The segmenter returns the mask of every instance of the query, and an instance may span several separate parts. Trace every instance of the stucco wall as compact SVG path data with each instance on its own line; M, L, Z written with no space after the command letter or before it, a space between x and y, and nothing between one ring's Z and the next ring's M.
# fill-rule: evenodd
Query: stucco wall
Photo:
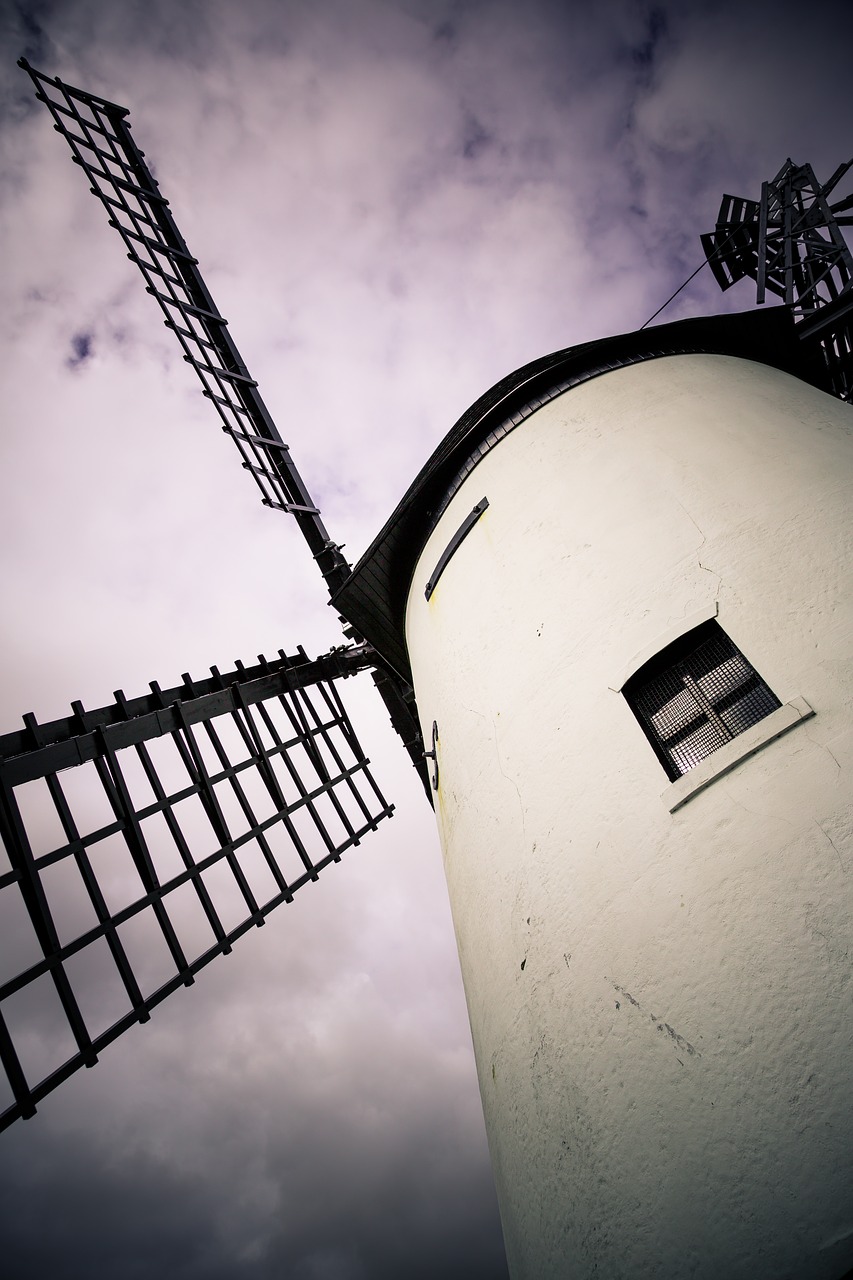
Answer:
M677 356L618 370L568 392L526 421L480 463L444 513L416 567L408 608L407 635L425 738L439 725L437 813L511 1270L515 1280L582 1277L834 1280L853 1264L853 861L850 709L853 698L849 504L853 416L849 407L777 371L726 356ZM717 607L720 623L783 702L802 696L817 713L670 813L661 798L669 783L617 687L632 664ZM429 603L422 589L455 529L484 494L491 504L449 563Z

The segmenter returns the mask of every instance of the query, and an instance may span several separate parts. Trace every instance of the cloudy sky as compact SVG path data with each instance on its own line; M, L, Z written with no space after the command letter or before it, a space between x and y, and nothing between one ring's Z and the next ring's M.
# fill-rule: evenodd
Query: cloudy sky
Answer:
M753 196L789 155L826 176L853 152L849 57L853 18L847 0L790 3L507 0L5 0L0 1L3 425L0 441L2 617L1 730L17 728L23 711L51 720L74 698L99 707L120 687L129 695L282 647L322 652L340 639L319 578L289 518L263 509L114 234L14 61L23 53L39 68L125 105L180 226L333 534L356 559L454 419L499 376L548 350L639 327L702 260L698 234L712 227L723 190ZM0 1139L0 1252L6 1276L335 1280L506 1275L455 947L431 813L365 677L345 687L354 720L396 812L394 820L173 999ZM722 296L705 270L660 319L751 306L748 286Z

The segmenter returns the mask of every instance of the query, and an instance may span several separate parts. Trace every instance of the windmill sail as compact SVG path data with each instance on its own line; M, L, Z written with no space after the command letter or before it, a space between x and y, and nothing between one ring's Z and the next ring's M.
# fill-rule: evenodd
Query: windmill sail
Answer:
M93 193L103 202L111 225L121 234L129 257L142 272L148 292L156 299L189 364L195 369L206 395L216 408L224 431L235 441L244 467L255 478L265 505L294 515L331 592L347 577L350 567L323 525L320 515L229 332L227 321L220 313L175 222L171 211L131 134L127 109L43 75L22 58L19 63L36 84L37 96L49 108L56 127L69 144L75 162L83 168Z
M244 468L254 477L265 505L294 516L332 596L350 576L351 567L325 527L320 514L228 330L227 320L221 315L176 224L169 207L132 136L126 108L42 74L21 57L19 63L35 84L37 98L49 108L56 128L67 140L76 163L85 171L91 190L106 208L110 223L123 238L129 258L140 268L148 291L157 301L187 360L196 371L205 394L215 407L223 429L235 442ZM411 687L403 677L374 653L374 683L432 804L422 738ZM355 630L341 618L346 636L360 640Z
M135 1023L147 1021L153 1008L256 925L393 812L380 793L338 694L336 680L354 669L352 649L309 661L303 653L233 670L195 683L185 674L182 685L128 701L120 691L112 705L91 712L74 703L72 717L43 725L26 715L24 730L0 738L0 913L4 940L0 988L0 1056L9 1087L0 1127L33 1115L39 1101ZM33 1034L40 1018L47 1034Z

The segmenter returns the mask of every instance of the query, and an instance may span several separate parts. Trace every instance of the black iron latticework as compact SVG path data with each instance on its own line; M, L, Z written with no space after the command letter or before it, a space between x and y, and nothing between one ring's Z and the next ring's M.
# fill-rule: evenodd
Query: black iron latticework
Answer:
M671 781L676 779L743 732L781 706L778 698L715 621L709 621L674 642L641 668L624 686L624 695Z
M87 712L77 703L70 718L42 725L26 715L24 730L0 738L0 830L5 856L0 864L0 927L4 936L0 977L0 1054L12 1100L0 1116L0 1129L34 1113L38 1102L79 1068L95 1064L99 1052L166 998L268 915L393 811L381 795L333 683L347 672L347 656L337 652L312 662L301 653L221 675L214 667L210 678L165 690L152 683L150 695L128 701L120 691L109 707Z
M196 370L205 394L215 406L225 432L236 442L243 464L258 484L265 505L294 514L331 592L345 579L350 570L338 546L331 540L317 509L229 332L227 321L220 313L177 226L171 211L131 134L127 109L39 73L23 58L19 63L36 85L36 96L49 108L54 122L108 213L109 221L122 237L130 260L141 270L148 292L157 300L165 316L165 324L175 333L187 362Z
M708 262L721 288L725 291L743 277L756 281L756 303L763 304L768 291L781 298L792 312L802 339L817 347L829 373L834 391L844 400L853 400L853 259L840 227L853 224L853 195L829 205L829 197L851 167L853 160L839 166L826 184L819 184L810 165L795 165L789 158L772 181L763 183L759 201L724 195L714 231L701 237Z
M244 467L255 478L265 505L294 516L332 596L349 577L351 568L324 525L321 516L229 332L227 320L221 315L179 230L166 201L130 131L128 109L38 72L23 58L18 62L35 84L37 98L49 108L57 130L68 142L75 161L87 175L91 190L106 208L110 223L123 238L129 259L141 270L148 292L156 299L189 364L195 369L207 398L215 405L223 430L235 441ZM417 770L429 799L430 791L423 755L424 748L410 686L395 672L380 666L371 674L392 722ZM346 636L358 640L355 630L341 619Z

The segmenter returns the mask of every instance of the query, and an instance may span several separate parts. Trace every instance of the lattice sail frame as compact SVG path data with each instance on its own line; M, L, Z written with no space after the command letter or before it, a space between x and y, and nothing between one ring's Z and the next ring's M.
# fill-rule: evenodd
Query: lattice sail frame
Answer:
M221 315L173 218L170 209L131 134L127 109L38 72L23 58L18 62L36 84L36 97L48 107L56 128L70 145L74 161L84 170L93 191L105 207L111 225L120 233L130 259L141 271L148 292L156 299L189 364L196 370L206 397L214 404L224 431L235 441L243 464L259 487L265 505L294 515L332 594L351 571L337 544L332 541L315 504L229 332L227 320Z
M26 715L25 730L0 738L0 923L3 939L0 979L0 1054L12 1099L0 1115L0 1130L35 1113L37 1103L82 1066L93 1066L100 1051L182 985L191 985L197 972L280 905L393 812L376 785L333 681L346 673L346 656L334 653L312 662L301 653L222 675L213 667L211 678L164 691L154 682L149 695L129 701L119 690L112 705L88 713L77 703L70 718L42 725Z
M839 166L825 185L818 182L811 165L795 165L789 158L772 181L763 183L759 201L724 194L714 232L701 235L703 248L716 280L724 292L743 277L756 281L756 302L763 305L768 291L781 298L795 319L801 339L815 346L826 366L834 392L847 401L853 400L853 259L840 227L853 225L853 195L829 204L829 197L853 165L853 159Z
M99 199L145 281L146 289L156 300L187 361L198 375L204 394L215 405L223 431L235 441L243 467L254 477L265 505L294 516L323 577L330 595L334 595L352 571L338 544L331 539L319 511L276 426L212 296L155 180L132 136L126 108L41 73L22 57L17 64L28 73L36 88L36 97L49 108L55 128L69 144L74 161L88 177L91 192ZM384 667L374 655L372 678L389 713L390 719L421 779L427 798L432 802L424 755L424 748L411 687L395 672ZM345 636L359 641L355 630L341 617Z

